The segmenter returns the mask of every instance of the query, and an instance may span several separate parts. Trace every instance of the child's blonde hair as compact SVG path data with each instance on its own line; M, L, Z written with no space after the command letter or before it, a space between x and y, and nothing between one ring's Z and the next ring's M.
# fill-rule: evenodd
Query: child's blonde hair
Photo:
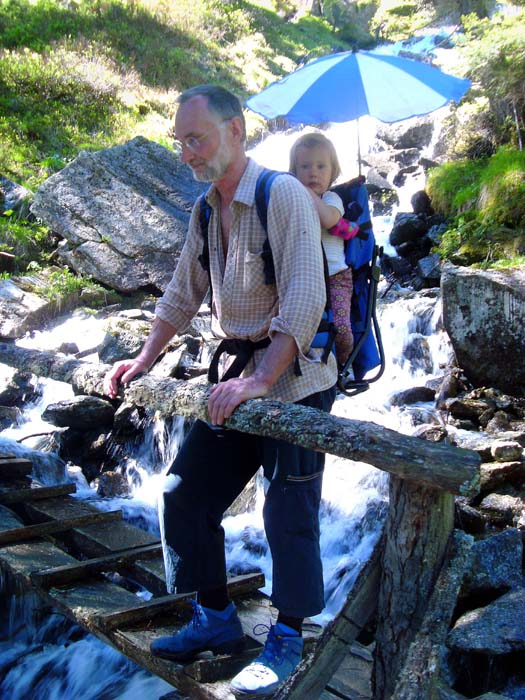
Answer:
M298 138L293 145L290 152L290 164L289 169L292 174L297 175L297 152L299 148L310 148L321 147L326 149L329 153L332 171L331 180L332 184L341 173L341 170L336 151L332 142L321 133L313 132L304 135Z

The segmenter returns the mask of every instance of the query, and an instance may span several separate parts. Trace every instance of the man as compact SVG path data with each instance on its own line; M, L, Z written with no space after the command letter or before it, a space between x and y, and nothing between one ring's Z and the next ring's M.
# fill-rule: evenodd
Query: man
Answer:
M208 403L210 424L196 420L166 477L159 509L168 591L180 593L198 591L192 622L172 636L159 638L150 645L153 655L186 662L202 651L237 652L243 647L243 633L234 604L228 598L222 515L262 464L270 483L265 500L264 523L273 559L273 603L279 612L260 656L232 680L232 690L238 697L253 698L269 696L300 662L302 647L302 618L320 613L324 605L318 517L324 455L275 440L227 430L221 427L240 403L260 396L295 402L329 411L335 397L336 366L332 352L326 364L320 361L321 350L310 349L325 305L325 288L318 216L305 189L292 176L280 175L272 184L268 212L268 234L275 270L275 284L266 283L261 253L266 237L254 203L255 184L262 168L245 155L245 123L240 103L231 93L217 86L204 85L181 94L174 128L183 157L197 180L213 182L206 196L211 209L208 227L209 270L199 263L203 248L199 201L193 209L187 238L172 280L157 305L153 328L138 358L116 363L106 378L107 394L116 397L119 381L127 383L136 375L149 369L172 336L185 330L202 303L212 281L212 330L219 339L237 339L248 357L243 375L222 381L212 387Z

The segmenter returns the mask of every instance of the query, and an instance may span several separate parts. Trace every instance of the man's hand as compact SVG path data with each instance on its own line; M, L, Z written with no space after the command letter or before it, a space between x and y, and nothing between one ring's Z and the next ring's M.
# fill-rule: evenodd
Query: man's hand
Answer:
M216 384L212 387L208 403L208 409L212 425L223 425L224 421L230 417L237 406L247 400L266 396L270 387L267 383L257 379L254 375L244 378L234 378L218 384Z
M115 363L110 371L105 375L104 382L104 392L111 398L116 398L118 394L118 389L119 383L126 384L135 376L140 373L146 372L148 368L145 363L137 359L119 361Z

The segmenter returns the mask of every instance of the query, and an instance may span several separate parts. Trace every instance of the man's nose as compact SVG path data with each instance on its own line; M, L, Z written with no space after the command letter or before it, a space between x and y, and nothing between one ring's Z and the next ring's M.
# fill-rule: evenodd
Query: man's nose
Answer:
M187 163L191 161L195 154L193 152L189 147L184 144L181 144L181 160L183 163Z

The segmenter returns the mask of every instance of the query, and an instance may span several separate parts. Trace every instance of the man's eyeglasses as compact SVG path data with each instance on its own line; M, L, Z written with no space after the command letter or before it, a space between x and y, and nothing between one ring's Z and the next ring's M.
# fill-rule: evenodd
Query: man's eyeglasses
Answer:
M181 149L185 147L195 153L201 148L202 144L205 140L212 132L216 128L220 128L222 125L231 120L231 118L227 118L216 124L201 136L191 136L185 139L174 138L174 145L178 146Z

